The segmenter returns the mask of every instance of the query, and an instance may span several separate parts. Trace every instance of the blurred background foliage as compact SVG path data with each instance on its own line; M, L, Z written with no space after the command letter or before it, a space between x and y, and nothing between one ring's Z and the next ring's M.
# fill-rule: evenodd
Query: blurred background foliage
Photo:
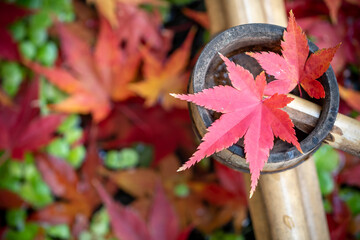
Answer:
M7 0L0 3L0 234L2 239L16 240L45 239L78 239L82 240L107 239L187 239L232 240L255 239L247 206L247 197L241 173L235 172L209 159L205 159L188 171L176 173L176 169L191 156L196 147L186 106L168 97L169 92L185 93L190 72L203 46L210 40L209 27L205 3L199 0L87 0ZM298 0L286 2L287 10L293 9L299 23L313 41L321 48L343 43L332 64L340 85L341 103L340 112L359 119L360 105L360 67L360 2L355 0L322 1ZM332 239L360 239L360 159L324 145L314 155L325 210Z

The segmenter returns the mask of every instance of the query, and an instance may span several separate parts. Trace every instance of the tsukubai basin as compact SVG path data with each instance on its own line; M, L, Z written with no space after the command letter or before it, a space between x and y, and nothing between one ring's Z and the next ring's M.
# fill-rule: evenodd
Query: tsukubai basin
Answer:
M224 64L218 53L220 53L236 63L247 69L255 76L259 74L262 70L256 60L245 54L245 52L254 51L269 51L281 53L281 43L283 32L285 28L279 26L268 24L247 24L237 26L229 29L219 34L210 41L205 47L198 59L191 76L188 89L189 93L196 93L208 88L218 85L229 85L231 84ZM316 126L308 135L295 128L296 134L303 150L303 154L290 144L286 143L279 139L275 139L274 147L270 152L269 158L261 173L269 173L281 171L294 167L306 160L321 144L332 128L336 119L339 103L339 95L337 81L334 73L331 67L318 79L322 84L325 90L326 95L324 99L317 100L309 98L303 90L302 97L318 104L322 107L321 113ZM238 143L213 155L220 162L234 169L249 172L248 164L246 163L242 138ZM189 108L196 136L200 139L204 136L206 130L220 115L220 114L190 103ZM310 52L314 52L318 49L315 44L309 41ZM299 95L297 87L291 94ZM273 80L272 77L267 75L267 81Z

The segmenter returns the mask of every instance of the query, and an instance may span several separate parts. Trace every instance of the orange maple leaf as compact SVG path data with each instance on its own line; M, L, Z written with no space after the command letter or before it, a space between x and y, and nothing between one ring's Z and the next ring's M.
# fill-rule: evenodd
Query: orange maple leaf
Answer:
M37 73L43 75L52 83L71 96L61 102L50 106L53 110L70 113L92 114L97 123L107 116L111 109L111 99L118 101L126 99L133 94L127 87L128 82L132 80L137 71L140 58L140 53L131 55L127 58L118 45L118 41L108 22L102 19L101 23L99 37L93 53L91 47L64 26L59 24L58 29L61 41L61 45L65 59L64 67L59 67L47 68L32 62L24 63Z
M147 51L146 49L142 49L142 52L144 60L143 75L144 73L144 80L137 83L131 84L129 88L133 90L137 94L145 99L145 106L153 106L159 101L165 109L169 109L174 106L181 107L185 107L186 105L177 101L168 94L171 93L184 93L185 91L189 74L186 69L190 55L191 46L196 31L192 29L189 33L183 45L173 53L165 63L158 59Z
M167 3L163 1L157 0L87 0L88 3L94 3L96 6L98 10L110 23L112 27L117 28L119 27L119 23L117 20L117 16L116 12L118 8L117 2L118 3L122 3L134 6L136 7L141 4L163 5L164 5L168 4Z
M360 92L345 88L343 86L339 85L339 92L342 99L351 107L355 110L360 112Z

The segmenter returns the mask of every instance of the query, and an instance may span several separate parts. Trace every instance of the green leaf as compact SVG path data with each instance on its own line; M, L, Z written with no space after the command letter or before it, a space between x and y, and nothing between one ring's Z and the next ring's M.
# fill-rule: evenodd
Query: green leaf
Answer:
M233 233L226 233L222 231L216 231L216 232L212 234L209 238L209 240L244 240L244 237L242 235L238 235Z
M46 66L52 66L57 58L58 54L58 49L55 43L51 41L50 41L48 42L47 42L42 46L39 48L36 56L36 60L40 62L42 64Z
M33 223L27 223L22 231L16 231L12 229L8 230L6 234L6 239L9 240L33 240L35 237L38 231L39 227L37 224Z
M6 217L5 215L7 225L9 226L17 229L20 230L24 229L25 225L25 220L27 216L25 209L12 209L7 211L6 212Z
M11 96L15 96L18 91L19 87L22 82L24 75L23 71L21 67L18 63L12 62L4 62L1 66L0 73L3 80L2 84L4 91Z
M331 146L323 144L320 148L319 148L313 156L317 169L319 169L330 172L335 171L339 164L339 156L336 150L334 150Z
M124 148L119 152L120 164L120 168L122 168L122 169L135 167L139 162L139 156L137 152L134 149L130 148Z
M16 0L16 3L19 5L29 8L33 9L40 8L42 5L42 0Z
M49 14L49 12L45 11L41 11L37 13L31 16L30 15L29 21L30 29L46 29L52 25L52 20Z
M333 211L331 203L328 199L324 199L323 202L324 209L326 213L331 213Z
M19 50L23 57L31 60L32 59L35 57L36 53L36 46L30 41L26 40L21 42L20 42L19 46Z
M29 181L25 182L22 186L20 191L19 192L20 196L26 201L34 206L34 207L39 208L43 207L49 204L53 201L52 195L50 190L46 183L39 179L40 180Z
M360 214L360 191L355 190L350 188L343 188L345 189L341 189L339 193L341 199L345 201L350 210L354 216L358 214Z
M74 128L65 132L64 135L65 140L70 144L72 144L74 143L82 137L83 133L83 132L82 128L77 127L79 128Z
M48 37L47 31L44 29L33 29L28 33L30 41L36 46L40 46L44 44L46 41Z
M92 235L89 231L85 231L81 232L80 237L79 235L79 240L93 240Z
M21 182L20 182L22 175L22 170L21 163L10 160L8 160L0 166L0 188L2 188L7 189L11 191L16 192L20 191L21 187Z
M139 166L144 167L148 167L150 166L152 161L153 161L154 152L152 147L151 146L140 143L139 143L135 145L134 144L134 149L135 149L139 156Z
M56 157L66 159L68 156L70 152L70 146L68 142L65 139L61 138L57 138L51 142L47 147L47 152L52 155Z
M105 208L102 208L94 214L94 215L91 222L90 229L92 233L97 236L102 236L106 235L109 231L110 227L109 222L110 221L109 216Z
M57 87L50 83L42 77L41 80L40 94L40 98L42 99L44 105L48 104L49 103L55 103L59 102L65 98L66 96L66 94L59 90Z
M74 129L72 128L77 128L80 124L81 120L79 116L80 115L73 114L71 115L69 115L61 124L58 128L58 132L61 133L65 134L67 131L71 131Z
M317 170L320 187L321 192L323 195L327 195L331 193L334 189L334 181L332 176L331 173L330 173L325 170L319 169Z
M71 235L70 230L68 225L64 224L58 224L60 225L55 225L46 227L46 231L47 235L48 235L54 238L61 239L70 239Z
M22 20L18 20L20 21L17 21L10 26L10 30L13 38L17 41L20 41L25 38L26 34L26 26L24 21Z
M120 160L119 156L118 151L112 150L110 151L108 151L105 157L104 162L105 166L111 168L116 169L120 168L120 163L119 165Z
M176 196L181 197L186 197L190 194L190 190L187 184L182 183L177 185L176 185L174 189L174 192Z
M68 163L75 168L79 168L84 160L86 155L86 150L84 146L82 144L71 149L69 154L67 160Z

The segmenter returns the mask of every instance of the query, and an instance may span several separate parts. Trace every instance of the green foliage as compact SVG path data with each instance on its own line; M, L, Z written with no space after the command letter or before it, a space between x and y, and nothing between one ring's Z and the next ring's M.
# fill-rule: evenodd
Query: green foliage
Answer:
M231 233L226 233L222 231L216 231L216 232L212 234L209 238L209 240L244 240L244 237L241 235L239 235Z
M335 184L332 176L333 172L334 171L338 168L339 162L339 156L337 152L333 148L328 145L324 145L319 148L319 149L313 156L317 170L321 193L324 195L327 195L331 193L334 189Z
M334 186L335 186L333 178L331 174L332 173L327 172L323 170L318 170L317 173L318 173L318 177L320 186L321 193L324 195L328 195L329 194L334 190Z
M139 166L142 167L149 167L151 163L153 160L154 152L153 148L149 145L141 144L143 143L137 143L139 144L135 144L133 147L136 151L138 153L139 159Z
M46 29L34 29L30 31L29 32L29 40L37 47L38 47L42 45L47 41L48 35Z
M50 16L49 12L45 11L41 11L37 13L32 15L31 16L29 19L29 25L30 29L34 30L35 29L46 29L50 27L53 23L53 22Z
M105 236L109 233L110 229L110 219L108 214L105 208L102 208L94 214L91 221L89 230L85 231L83 231L80 235L79 239L82 240L95 240L93 239L101 240L105 239Z
M36 60L42 64L46 66L52 66L57 58L58 54L58 49L55 43L51 41L49 41L42 45L38 50L36 56Z
M22 68L18 63L14 62L3 62L0 66L0 74L2 81L2 87L5 92L9 95L11 96L15 96L18 91L19 87L22 82L24 78L24 72Z
M86 150L84 146L82 144L71 149L67 158L67 162L72 166L75 168L79 168L83 162L85 158L86 154Z
M21 41L19 45L19 50L23 57L31 60L35 57L36 53L36 47L32 42L28 40L23 40L25 41Z
M333 211L331 203L328 199L324 199L323 202L324 209L326 213L331 213Z
M20 41L25 38L26 34L26 25L24 21L20 20L18 21L17 21L10 26L10 30L13 38L17 41Z
M35 165L33 157L31 155L27 155L24 162L19 162L12 160L8 160L0 166L0 188L6 189L16 193L23 199L34 207L39 208L50 204L53 200L51 192L48 186L42 179L41 175L37 169Z
M72 129L77 128L80 124L81 120L79 116L75 114L71 114L73 115L69 115L61 124L58 128L58 132L64 134L69 131L74 130Z
M110 228L110 219L108 214L105 208L103 208L101 209L95 213L91 221L90 227L90 231L96 235L97 236L103 236L107 234L109 232Z
M40 107L42 114L46 115L50 112L47 106L49 104L51 104L59 102L63 99L64 99L66 95L52 84L47 81L42 77L40 79L40 94L39 99L40 103Z
M67 143L72 144L79 140L83 135L83 130L81 128L77 127L75 128L74 128L65 132L64 135L64 137L67 142Z
M47 147L47 152L52 155L56 157L66 159L68 156L70 152L70 146L68 142L63 138L55 138Z
M186 197L190 194L190 190L187 184L181 183L182 184L177 184L174 189L174 194L179 197Z
M107 167L114 169L123 169L132 168L139 164L139 156L138 152L131 148L123 148L122 150L118 151L113 150L108 152L105 157L105 158L104 162Z
M317 169L320 169L329 172L336 170L339 164L339 156L336 150L334 150L331 146L327 145L322 145L315 153L313 156Z
M23 229L19 231L12 229L6 232L6 239L9 240L33 240L35 237L39 229L39 227L37 224L33 223L26 223Z
M47 235L51 237L51 238L60 239L70 239L71 235L70 230L68 225L64 224L60 224L58 225L54 225L46 227L46 231Z
M360 214L360 192L356 190L349 188L344 188L340 190L339 194L341 199L345 201L351 212L354 216L358 214Z
M25 225L25 220L27 216L25 209L11 209L7 211L6 212L6 222L8 226L18 229L24 229Z
M58 128L57 132L62 135L52 141L47 147L47 152L52 155L65 160L72 166L75 168L79 168L83 162L85 158L86 154L86 148L82 145L71 146L74 144L81 138L83 134L83 130L80 126L80 117L74 114L67 117Z

